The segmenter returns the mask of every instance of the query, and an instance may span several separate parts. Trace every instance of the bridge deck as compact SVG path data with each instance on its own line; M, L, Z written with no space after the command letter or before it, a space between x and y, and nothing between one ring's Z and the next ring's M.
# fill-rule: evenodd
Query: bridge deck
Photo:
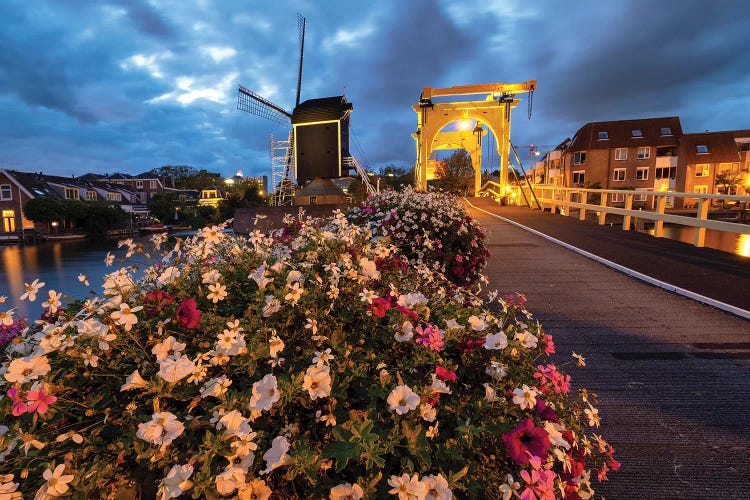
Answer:
M669 499L750 498L750 321L641 282L473 208L469 211L488 229L492 257L486 271L493 289L506 293L518 291L526 294L529 309L556 340L558 361L569 360L570 351L585 354L586 368L569 367L577 387L586 387L600 396L601 434L615 446L624 468L597 490L608 499L657 498ZM556 215L512 207L499 207L487 200L471 198L470 202L611 260L682 286L750 310L750 264L747 259L674 242L581 222Z

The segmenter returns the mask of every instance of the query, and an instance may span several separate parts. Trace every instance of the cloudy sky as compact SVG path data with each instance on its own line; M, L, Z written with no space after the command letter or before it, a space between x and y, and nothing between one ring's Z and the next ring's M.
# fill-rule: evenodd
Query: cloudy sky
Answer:
M411 134L417 126L413 108L423 86L442 87L474 83L539 81L531 120L527 119L525 99L513 114L512 141L518 145L556 145L587 122L678 115L685 131L750 129L750 2L743 0L613 0L601 1L459 0L297 1L275 0L1 0L0 5L0 167L67 175L122 172L135 174L164 164L186 165L230 175L240 168L247 175L269 175L268 134L285 135L286 128L235 109L238 83L289 110L294 106L298 52L296 12L307 18L302 100L344 94L354 104L352 152L373 169L389 163L410 167L416 158Z

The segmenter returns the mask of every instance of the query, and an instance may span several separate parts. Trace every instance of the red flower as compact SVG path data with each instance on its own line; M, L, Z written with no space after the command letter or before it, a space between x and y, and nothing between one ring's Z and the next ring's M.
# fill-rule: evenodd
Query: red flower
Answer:
M177 309L176 314L178 323L185 328L191 329L199 327L201 312L197 309L197 305L195 300L191 298L184 300Z
M147 293L144 297L144 310L148 316L154 316L165 307L173 303L175 299L172 295L162 291L154 291Z
M385 316L387 311L391 306L389 301L379 297L377 297L372 300L371 308L374 316L381 318Z
M537 398L536 409L538 416L543 419L554 422L560 422L553 408L547 405L541 398Z
M457 377L456 373L450 370L440 366L437 366L435 371L438 378L444 381L456 381Z
M548 434L544 428L536 427L531 418L527 418L522 422L513 430L503 434L502 438L506 446L510 458L520 465L528 464L532 456L539 457L542 459L546 459L550 445Z

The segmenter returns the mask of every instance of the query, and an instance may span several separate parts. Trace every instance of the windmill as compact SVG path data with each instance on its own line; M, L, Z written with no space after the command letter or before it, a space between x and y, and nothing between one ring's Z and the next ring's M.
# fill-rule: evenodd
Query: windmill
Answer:
M286 140L277 140L271 135L272 180L275 191L272 197L272 205L288 205L293 203L295 183L301 186L315 178L331 179L349 175L351 170L356 170L369 192L374 193L364 170L349 152L349 116L353 108L344 95L307 100L300 103L306 19L298 14L299 58L295 108L290 112L240 85L238 91L238 109L263 118L291 127Z

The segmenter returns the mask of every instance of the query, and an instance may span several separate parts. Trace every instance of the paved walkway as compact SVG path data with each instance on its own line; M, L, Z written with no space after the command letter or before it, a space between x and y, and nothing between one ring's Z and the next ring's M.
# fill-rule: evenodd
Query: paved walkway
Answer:
M750 321L643 283L478 210L469 210L489 232L489 248L493 256L486 270L492 287L506 293L517 291L526 294L529 309L556 340L558 361L566 360L571 351L585 354L587 367L571 368L574 384L599 394L603 436L614 445L623 468L597 489L607 500L646 498L673 499L750 498ZM701 249L690 259L676 249L663 248L651 257L637 234L624 234L634 242L623 245L613 229L591 225L583 231L566 230L578 234L576 243L611 260L624 259L628 252L635 254L645 267L665 273L657 277L666 280L677 275L678 262L702 270L704 279L715 279L719 270L737 281L725 281L722 286L733 287L734 293L722 297L740 296L744 301L750 299L750 286L745 285L750 264L723 262L712 267L713 251ZM587 225L559 216L488 203L484 208L492 208L507 218L543 228L562 240L564 223ZM605 242L614 240L617 251L607 249ZM710 292L708 285L699 291Z

